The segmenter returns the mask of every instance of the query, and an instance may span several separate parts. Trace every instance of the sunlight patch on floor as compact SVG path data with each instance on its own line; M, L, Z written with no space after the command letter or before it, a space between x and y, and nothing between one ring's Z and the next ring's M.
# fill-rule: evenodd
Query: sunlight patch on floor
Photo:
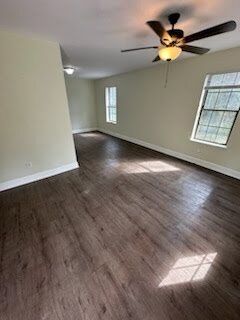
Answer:
M128 165L127 172L130 173L139 173L160 172L158 173L163 172L180 171L180 169L172 165L170 165L162 161L156 160L152 160L150 161L143 161L138 163L138 165L130 167Z
M80 133L81 137L87 138L92 137L97 137L98 139L102 137L96 132L82 132L84 133Z
M166 286L195 281L203 280L207 274L214 260L218 253L210 253L191 257L180 258L175 264L169 272L167 276L162 280L158 287L162 287Z

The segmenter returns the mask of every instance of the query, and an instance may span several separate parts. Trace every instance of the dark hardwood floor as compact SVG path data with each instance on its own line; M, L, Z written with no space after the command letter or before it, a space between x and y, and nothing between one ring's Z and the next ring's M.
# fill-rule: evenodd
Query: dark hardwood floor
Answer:
M240 320L240 182L236 180L138 146L96 132L74 136L80 168L67 173L1 193L0 202L0 320L96 320L100 319L125 320L193 320Z

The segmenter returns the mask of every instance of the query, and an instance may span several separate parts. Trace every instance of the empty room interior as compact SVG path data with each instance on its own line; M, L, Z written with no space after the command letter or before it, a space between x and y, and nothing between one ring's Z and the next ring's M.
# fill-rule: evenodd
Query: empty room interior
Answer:
M240 320L240 33L240 0L118 0L51 0L1 0L0 5L0 308L0 320Z

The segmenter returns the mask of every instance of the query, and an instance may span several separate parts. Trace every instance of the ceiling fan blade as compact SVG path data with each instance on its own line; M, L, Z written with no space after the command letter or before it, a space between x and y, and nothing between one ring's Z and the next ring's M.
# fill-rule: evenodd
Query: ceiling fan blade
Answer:
M127 52L140 50L151 49L158 49L159 46L147 46L149 47L144 47L129 49L121 50L121 52Z
M187 43L201 39L209 37L223 33L235 30L236 28L236 22L232 20L222 24L218 25L215 26L187 36L183 39L184 43Z
M207 53L209 50L210 52L210 49L201 47L194 46L188 45L182 45L184 46L179 46L183 49L181 50L187 52L201 55Z
M158 54L155 58L155 60L154 58L152 62L156 62L161 60Z
M158 35L163 42L172 42L171 36L169 34L165 29L162 24L158 21L148 21L147 23L152 30Z

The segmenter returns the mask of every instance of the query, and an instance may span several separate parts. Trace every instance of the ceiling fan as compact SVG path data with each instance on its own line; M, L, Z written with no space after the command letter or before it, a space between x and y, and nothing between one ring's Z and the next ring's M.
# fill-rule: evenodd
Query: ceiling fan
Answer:
M187 43L216 35L227 32L232 31L236 29L236 21L229 21L187 36L185 38L183 30L174 28L176 24L180 17L180 13L173 13L168 16L168 19L172 27L170 30L166 31L162 24L158 21L148 21L147 23L150 28L155 32L160 39L161 46L151 46L131 49L121 50L121 52L127 52L140 50L151 49L158 49L159 52L152 62L156 62L162 60L166 61L170 61L174 60L179 57L182 51L200 55L207 53L211 49L189 45Z

